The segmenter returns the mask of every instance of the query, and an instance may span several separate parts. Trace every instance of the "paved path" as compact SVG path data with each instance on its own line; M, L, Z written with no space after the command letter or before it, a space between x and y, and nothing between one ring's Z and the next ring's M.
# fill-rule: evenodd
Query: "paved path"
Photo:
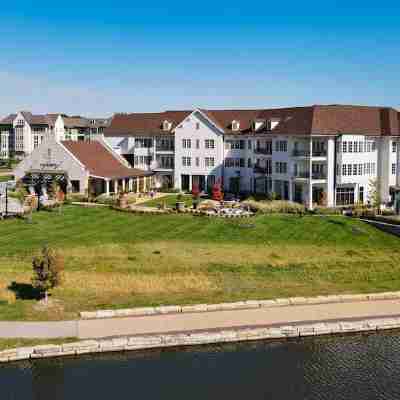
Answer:
M383 231L400 237L400 225L392 224L391 225L390 221L386 222L384 222L364 219L362 221L366 222Z
M361 319L391 317L400 317L400 300L376 300L371 301L293 306L287 306L241 310L222 311L176 314L158 315L135 317L55 322L0 322L0 337L45 338L74 337L83 338L97 338L114 336L195 331L228 328L283 325L292 325L307 322L317 322L354 320Z
M43 322L14 322L0 321L0 338L44 338L42 339L52 338L78 337L78 321Z

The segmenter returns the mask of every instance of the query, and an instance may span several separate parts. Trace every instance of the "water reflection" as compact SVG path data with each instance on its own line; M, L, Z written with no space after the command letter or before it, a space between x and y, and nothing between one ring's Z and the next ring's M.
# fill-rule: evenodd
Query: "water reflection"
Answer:
M330 399L334 400L349 399L355 400L374 399L400 399L400 381L397 374L400 369L400 333L393 334L311 339L298 341L267 343L260 342L134 353L124 353L90 356L79 358L52 359L18 363L0 367L0 399L48 400L127 399L226 399Z

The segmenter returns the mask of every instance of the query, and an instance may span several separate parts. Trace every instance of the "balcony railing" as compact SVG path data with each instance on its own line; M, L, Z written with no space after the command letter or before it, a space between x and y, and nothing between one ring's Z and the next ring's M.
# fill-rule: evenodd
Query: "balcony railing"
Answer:
M306 171L304 172L299 172L294 175L295 178L305 179L309 179L310 177L310 173ZM326 174L324 173L312 173L312 180L321 180L326 179Z
M321 150L319 151L313 150L312 155L314 157L326 157L327 153L326 150Z
M301 150L295 149L292 154L294 158L295 157L310 157L310 151L308 150ZM327 154L325 150L318 151L314 150L312 152L312 157L326 157Z
M266 167L255 165L253 168L253 170L255 173L270 174L270 169Z
M292 155L295 157L309 157L310 155L310 151L308 150L304 150L294 149Z
M174 146L156 146L156 151L174 151Z
M254 149L254 153L256 154L271 155L272 153L272 149L264 148L263 148L259 147L261 148L256 148Z

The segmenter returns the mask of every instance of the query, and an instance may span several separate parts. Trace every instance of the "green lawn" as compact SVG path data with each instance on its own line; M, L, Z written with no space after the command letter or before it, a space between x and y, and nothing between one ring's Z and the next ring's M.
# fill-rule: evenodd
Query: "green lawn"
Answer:
M262 299L292 296L309 296L322 294L371 292L391 290L400 290L400 240L361 222L343 217L287 216L259 216L247 220L216 219L187 215L138 215L100 208L85 208L66 206L61 216L56 212L41 212L33 215L33 224L20 220L0 221L0 319L50 319L73 318L82 310L154 305L232 301L243 299ZM53 305L44 312L33 299L30 285L32 256L46 243L58 249L65 257L65 280L63 285L53 291Z
M0 182L4 182L8 181L13 180L14 177L11 175L0 175Z
M176 203L178 200L178 195L176 194L170 194L172 195L167 195L163 197L152 200L147 201L139 204L140 206L153 207L158 207L160 203L165 203L167 207L172 208L176 207ZM187 207L191 207L192 205L192 199L193 201L192 195L182 195L183 199L180 201L184 201Z

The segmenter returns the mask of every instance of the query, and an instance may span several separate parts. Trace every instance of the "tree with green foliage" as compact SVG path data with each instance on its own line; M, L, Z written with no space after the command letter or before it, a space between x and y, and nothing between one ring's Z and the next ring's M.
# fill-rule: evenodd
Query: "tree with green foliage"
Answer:
M379 180L375 178L376 179L371 179L369 183L369 196L371 203L371 205L375 208L379 210L381 205L382 201L380 190L380 185Z
M64 269L64 260L58 253L46 246L44 246L40 255L33 258L33 273L32 284L35 289L37 289L44 298L46 303L48 302L48 292L53 288L60 285L62 282L62 277Z

